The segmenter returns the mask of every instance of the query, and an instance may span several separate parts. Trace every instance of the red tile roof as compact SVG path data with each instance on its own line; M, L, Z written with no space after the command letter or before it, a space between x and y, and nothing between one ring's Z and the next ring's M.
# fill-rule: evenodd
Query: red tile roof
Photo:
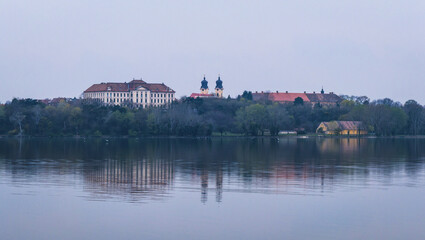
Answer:
M271 101L278 102L294 102L296 98L300 97L301 98L302 98L304 102L308 102L310 101L306 94L300 93L271 93L269 94L269 98Z
M290 102L294 102L296 98L300 97L301 98L302 98L304 102L308 102L317 103L317 102L324 103L336 103L341 101L342 99L338 96L332 93L327 94L305 93L297 93L275 92L260 92L262 93L255 92L257 93L252 93L253 99L253 100L257 101L262 100L267 100L275 102L285 103Z
M134 80L128 83L112 83L110 82L106 83L94 84L86 90L83 92L103 92L107 91L116 92L126 92L130 91L135 90L139 87L143 87L147 89L152 92L160 92L175 93L175 91L164 84L154 83L146 83L145 81L141 80Z
M269 100L275 102L294 102L296 98L300 97L301 98L305 101L303 102L310 102L306 94L302 93L265 93L261 92L263 93L252 93L253 99L254 100Z

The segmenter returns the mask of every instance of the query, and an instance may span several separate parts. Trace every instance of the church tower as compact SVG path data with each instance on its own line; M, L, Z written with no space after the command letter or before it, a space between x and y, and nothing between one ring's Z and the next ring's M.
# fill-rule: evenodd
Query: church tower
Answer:
M201 89L201 94L209 94L208 83L208 82L205 77L205 74L204 77L202 81L201 82L201 86L200 91Z
M216 97L221 98L223 97L223 92L224 88L223 88L221 79L220 78L220 74L218 77L218 80L216 81L215 94Z

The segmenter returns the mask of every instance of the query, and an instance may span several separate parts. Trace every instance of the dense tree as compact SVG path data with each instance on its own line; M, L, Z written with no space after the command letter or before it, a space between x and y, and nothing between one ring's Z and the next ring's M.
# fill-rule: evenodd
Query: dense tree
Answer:
M253 100L252 93L251 91L244 91L241 97L242 98L248 100Z
M298 98L295 98L294 103L294 105L303 105L304 104L304 100L300 97L296 97Z
M267 106L266 111L267 109L267 115L265 115L269 118L265 120L266 122L266 128L268 128L272 136L277 136L280 130L290 129L290 120L288 112L286 110L283 105L279 104L275 104Z
M408 117L408 121L407 126L408 133L415 135L422 131L424 122L424 108L415 101L413 100L408 100L404 105L404 110Z
M233 133L249 135L263 135L267 133L271 135L277 135L279 131L296 129L314 133L321 121L344 120L363 121L370 131L376 135L421 134L425 132L425 115L423 106L412 100L408 101L403 105L390 99L377 100L372 102L366 97L346 97L344 101L335 106L313 105L296 100L297 104L292 103L284 104L272 103L268 101L262 102L256 102L243 97L236 99L201 99L185 98L175 102L167 108L135 108L131 106L106 106L95 101L74 99L70 101L47 105L31 99L15 99L9 103L0 106L0 134L46 136L88 136L93 135L134 136L210 136L214 131L218 134ZM244 96L249 96L248 91Z
M263 135L266 126L266 122L268 117L267 111L264 105L258 104L253 104L242 108L237 111L236 116L236 120L238 123L239 127L243 132L248 133L255 136L260 134Z

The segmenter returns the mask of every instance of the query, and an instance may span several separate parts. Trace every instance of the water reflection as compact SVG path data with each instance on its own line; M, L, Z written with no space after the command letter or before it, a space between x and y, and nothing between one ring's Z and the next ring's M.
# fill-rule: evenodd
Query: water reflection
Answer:
M226 192L241 192L271 194L329 194L338 190L348 191L366 187L386 187L394 185L416 186L424 182L425 139L409 139L327 138L236 139L71 139L0 139L0 183L22 185L32 184L77 185L87 194L85 198L89 200L123 200L131 202L144 202L167 199L178 191L195 191L200 193L200 201L205 203L212 199L218 202L224 201Z
M111 195L125 196L131 201L139 201L144 198L157 199L166 196L167 191L171 189L174 177L174 166L173 162L162 159L145 159L138 161L129 160L125 161L106 159L104 164L97 166L85 169L84 174L84 186L87 191L93 193L92 197L100 199L107 198Z

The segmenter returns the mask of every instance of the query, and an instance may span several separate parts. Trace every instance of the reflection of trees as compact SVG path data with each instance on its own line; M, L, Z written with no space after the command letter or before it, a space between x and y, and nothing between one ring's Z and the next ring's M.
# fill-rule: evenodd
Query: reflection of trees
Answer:
M145 199L162 198L176 189L176 181L178 187L194 189L200 192L202 202L206 202L210 193L215 191L215 201L220 202L223 198L223 192L238 191L272 193L299 193L306 194L324 191L333 191L337 188L351 186L365 186L369 180L385 183L394 181L395 177L416 178L421 175L424 169L425 151L425 139L416 139L318 138L305 139L297 138L254 138L235 139L77 139L0 139L0 170L4 170L12 176L33 181L42 178L47 180L58 179L63 175L74 175L81 176L84 190L89 193L91 198L101 199L121 197L129 201L141 201Z

